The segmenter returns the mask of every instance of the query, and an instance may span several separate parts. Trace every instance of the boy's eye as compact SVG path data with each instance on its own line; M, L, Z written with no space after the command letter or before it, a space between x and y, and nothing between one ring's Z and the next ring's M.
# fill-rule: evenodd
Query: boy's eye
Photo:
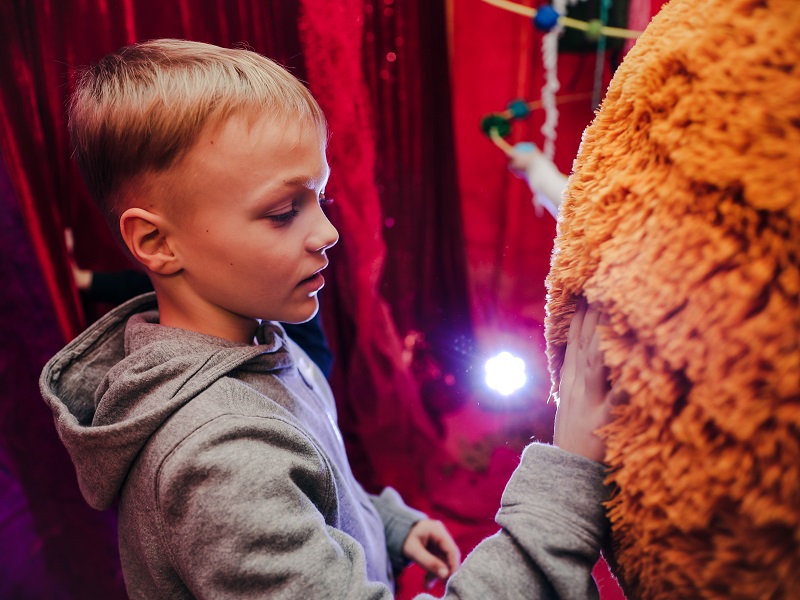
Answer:
M271 221L277 223L281 225L287 224L291 221L298 216L299 212L294 206L288 211L283 213L272 215L268 215L266 218Z
M334 201L334 199L327 196L325 192L324 191L320 193L319 200L319 204L322 206L331 205Z

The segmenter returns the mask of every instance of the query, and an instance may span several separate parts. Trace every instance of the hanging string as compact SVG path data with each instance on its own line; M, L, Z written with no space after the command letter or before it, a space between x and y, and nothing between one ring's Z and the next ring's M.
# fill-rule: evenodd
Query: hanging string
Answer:
M601 27L597 43L597 50L592 99L592 105L595 110L599 106L603 90L603 75L605 66L605 62L607 41L607 36L603 34ZM601 0L600 11L600 21L603 26L608 22L611 2L611 0Z
M549 161L553 159L555 149L556 131L559 114L555 101L556 95L560 87L557 68L558 64L558 38L562 30L562 26L557 26L542 37L542 57L545 74L545 83L541 92L541 100L545 113L545 118L540 130L544 138L543 152ZM564 11L554 6L562 15Z
M492 128L489 133L491 139L509 158L514 147L509 143L501 136L496 128Z
M595 109L599 103L602 92L602 80L604 71L607 37L637 38L641 32L606 26L609 16L611 0L601 0L601 18L588 22L566 17L567 5L576 5L579 0L552 0L550 5L543 5L539 10L508 0L482 0L488 4L532 19L536 27L547 32L542 38L542 59L545 72L545 81L541 94L541 102L546 114L541 130L544 140L542 152L551 162L554 156L559 114L556 102L556 96L560 86L558 75L558 40L565 26L584 31L588 36L597 37L598 43L592 98L592 104Z
M560 15L558 24L543 36L542 45L543 64L545 71L545 83L542 89L541 98L545 113L545 119L541 129L544 138L543 153L547 159L553 161L559 113L556 103L556 95L561 86L558 76L558 41L563 31L562 22L567 10L567 5L575 5L579 0L552 0L552 8Z
M507 0L481 0L484 2L491 5L519 15L527 17L532 19L537 13L536 9ZM642 32L623 28L604 26L600 28L599 33L608 37L613 37L629 39L637 39ZM587 32L594 28L593 24L563 15L559 17L558 22L565 27L571 28Z
M532 111L544 108L540 100L526 102L522 100L515 100L509 103L509 108L503 111L486 115L481 122L481 128L484 132L505 154L510 156L513 146L505 140L506 136L510 135L512 122L519 120L526 119ZM558 96L555 101L557 105L574 102L587 101L591 99L591 92Z

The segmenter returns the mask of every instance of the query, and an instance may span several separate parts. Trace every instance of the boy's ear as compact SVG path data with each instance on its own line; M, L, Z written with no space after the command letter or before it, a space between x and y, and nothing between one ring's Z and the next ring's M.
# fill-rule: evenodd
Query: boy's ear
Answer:
M133 257L150 271L156 274L165 275L172 275L181 269L180 260L171 247L167 232L167 223L161 216L141 208L129 208L122 213L119 222L122 237Z

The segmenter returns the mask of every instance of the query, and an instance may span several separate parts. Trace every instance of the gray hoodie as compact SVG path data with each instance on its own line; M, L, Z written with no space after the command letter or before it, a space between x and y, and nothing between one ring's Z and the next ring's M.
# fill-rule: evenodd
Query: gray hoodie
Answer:
M244 345L157 324L155 296L146 294L114 310L73 341L45 366L40 389L55 415L57 429L74 462L83 496L95 508L104 509L119 497L120 550L128 593L133 598L389 599L392 595L391 561L396 569L404 564L399 550L412 523L425 516L408 508L390 487L377 497L365 494L350 472L336 423L333 399L321 373L276 324L266 323L258 330L257 345ZM598 597L591 573L608 526L602 503L607 497L602 465L550 446L531 444L506 488L496 520L501 531L479 544L448 584L445 598L466 600L509 599L584 599Z
M426 516L405 506L396 492L389 487L379 496L368 496L352 476L336 422L335 406L330 390L318 369L275 323L265 323L258 329L256 345L239 344L206 335L159 325L155 295L147 294L116 308L69 344L46 365L41 378L41 391L54 414L58 432L73 460L82 494L91 506L104 510L119 496L119 544L126 585L131 598L247 597L268 592L270 598L328 598L335 589L348 598L380 597L392 588L392 567L402 567L401 546L412 524Z

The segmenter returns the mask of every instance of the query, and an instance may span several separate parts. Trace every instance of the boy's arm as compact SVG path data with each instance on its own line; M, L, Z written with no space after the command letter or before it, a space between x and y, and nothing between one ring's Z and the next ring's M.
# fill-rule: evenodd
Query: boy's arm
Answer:
M333 589L348 599L391 599L391 592L385 585L368 581L364 550L356 540L326 522L324 514L333 509L334 485L324 458L312 442L288 422L275 418L223 416L209 422L181 442L158 471L157 484L159 530L170 560L193 597L223 599L259 597L292 600L299 598L327 598Z
M442 522L430 519L423 513L407 506L397 492L392 487L386 487L379 496L368 495L384 525L387 548L393 571L396 576L411 562L416 562L427 572L426 580L437 578L445 580L460 566L460 551L446 527Z
M420 521L428 519L426 514L411 508L406 505L397 491L388 486L378 495L367 494L369 498L379 515L384 526L387 549L394 573L398 574L409 564L409 560L403 555L402 547L413 525Z
M447 598L475 599L490 597L568 599L598 598L591 572L608 529L603 503L608 499L609 491L603 483L606 469L598 462L604 458L605 443L595 432L610 421L615 396L610 391L600 345L602 327L606 321L580 297L570 325L564 362L560 372L559 399L554 438L557 447L535 444L527 447L520 464L507 485L496 520L503 530L482 542L467 558L463 566L448 583Z
M598 597L591 571L599 556L600 548L608 526L602 503L607 500L609 491L603 484L605 470L601 464L552 446L533 444L525 450L521 463L505 488L496 521L503 528L497 534L481 542L469 555L462 566L447 584L446 599L476 600L488 598L585 599ZM417 600L432 600L432 596L422 595Z

